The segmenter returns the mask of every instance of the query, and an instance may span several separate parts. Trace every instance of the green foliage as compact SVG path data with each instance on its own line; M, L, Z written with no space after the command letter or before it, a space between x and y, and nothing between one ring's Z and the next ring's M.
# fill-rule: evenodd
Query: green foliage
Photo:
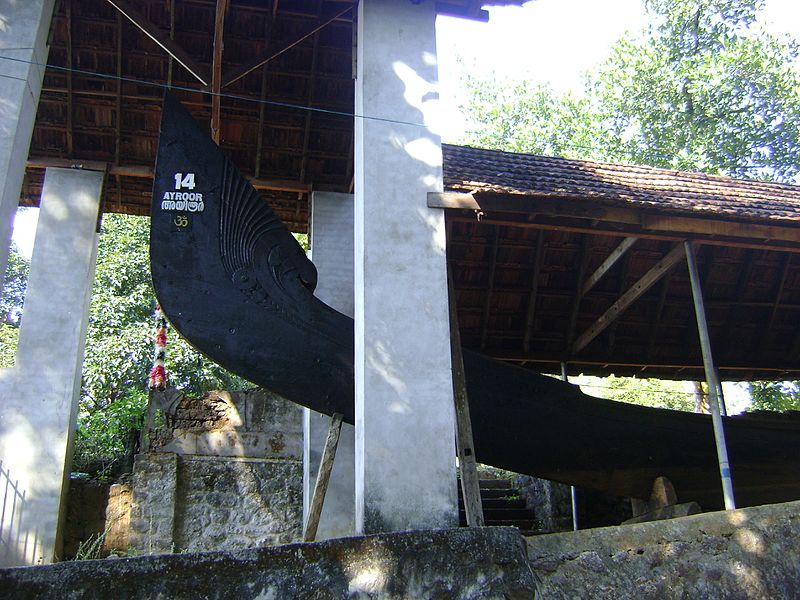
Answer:
M791 180L800 174L800 77L795 67L798 55L796 42L781 40L755 27L756 10L763 2L723 0L653 0L647 3L659 19L641 40L619 40L605 63L593 74L588 92L611 140L607 150L611 158L655 166L721 173L740 177Z
M597 156L601 151L596 145L603 133L598 130L599 124L587 100L576 98L570 95L559 96L547 84L535 84L528 81L483 80L468 76L466 83L470 95L468 104L460 106L462 110L477 127L466 136L465 143L478 147L508 151L576 157Z
M593 377L585 377L575 378L571 381L580 385L583 391L591 395L612 400L656 408L665 408L690 412L695 411L695 400L692 392L688 391L685 382L631 377L612 376L603 378Z
M752 401L749 411L758 410L787 411L791 410L800 411L800 381L787 381L783 382L765 381L753 382L750 385L750 390Z
M607 59L585 78L585 98L556 94L550 87L525 81L481 80L469 76L465 82L470 97L462 109L476 126L463 142L488 148L703 171L746 177L790 181L800 175L800 81L797 43L773 36L757 28L756 17L763 0L646 0L655 21L640 38L625 38L616 43Z
M30 261L19 253L13 242L9 250L7 267L2 291L0 295L0 345L0 368L10 368L14 366L16 350L17 349L24 297L27 286L28 275L30 268Z
M141 426L147 399L147 381L153 358L155 300L150 277L149 260L149 220L145 218L113 214L106 214L103 221L103 234L100 240L91 308L74 461L74 469L100 474L111 472L123 456L131 438L131 433ZM244 380L226 371L198 353L171 329L168 334L166 367L170 384L197 395L210 389L240 389L250 385Z
M20 323L25 292L27 286L28 276L30 269L30 260L19 253L13 241L9 250L6 272L4 280L2 294L0 294L0 306L1 322L12 327L18 328Z

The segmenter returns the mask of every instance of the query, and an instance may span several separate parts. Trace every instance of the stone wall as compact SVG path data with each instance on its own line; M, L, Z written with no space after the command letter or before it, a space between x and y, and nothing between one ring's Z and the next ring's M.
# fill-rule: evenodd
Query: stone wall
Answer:
M129 536L131 487L128 483L111 484L95 481L72 478L70 482L61 558L69 560L75 558L81 545L86 546L90 541L98 540L98 551L101 556L106 556L114 552L126 553L129 545Z
M213 553L165 555L117 560L85 561L25 569L0 569L0 588L17 600L123 598L131 600L153 598L227 600L313 598L318 600L347 598L376 600L408 598L462 600L485 599L528 600L534 597L534 582L525 558L525 544L517 531L511 528L483 528L393 533L357 538L345 538L316 543Z
M800 501L783 504L704 514L664 521L541 536L527 539L529 561L538 579L537 600L569 598L587 598L625 600L653 600L666 598L743 599L800 598Z
M286 543L300 539L302 526L302 412L300 407L263 389L243 392L212 392L201 398L190 398L173 391L154 394L148 412L145 445L149 451L136 456L133 478L134 496L131 523L131 545L135 552L145 554L242 548Z

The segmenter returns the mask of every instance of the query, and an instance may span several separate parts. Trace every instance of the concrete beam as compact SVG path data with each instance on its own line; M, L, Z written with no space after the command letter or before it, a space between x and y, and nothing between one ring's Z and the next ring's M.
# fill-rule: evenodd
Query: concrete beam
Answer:
M425 124L434 121L438 97L438 80L435 31L435 5L431 1L419 4L389 0L364 0L359 3L356 96L355 146L355 299L356 527L358 533L455 526L457 522L457 497L454 452L455 426L451 365L443 210L427 207L427 193L443 191L441 139Z
M89 307L97 247L96 225L104 176L101 172L60 169L48 169L45 176L28 288L26 296L15 367L0 376L0 459L4 468L0 478L14 483L19 491L15 507L0 500L3 543L0 547L0 566L47 563L57 559L60 545L58 529L71 463L71 451L76 420Z
M0 87L0 281L2 281L6 268L13 216L19 202L25 168L48 52L46 43L55 0L0 0L0 79L2 83Z
M354 212L353 195L327 192L313 192L311 200L310 236L311 255L318 272L318 282L315 295L336 310L352 317L354 313L353 274L353 224ZM340 434L337 452L316 536L317 540L351 536L355 534L355 455L354 426L344 423ZM307 519L311 497L315 484L323 447L330 424L330 417L304 408L304 523Z

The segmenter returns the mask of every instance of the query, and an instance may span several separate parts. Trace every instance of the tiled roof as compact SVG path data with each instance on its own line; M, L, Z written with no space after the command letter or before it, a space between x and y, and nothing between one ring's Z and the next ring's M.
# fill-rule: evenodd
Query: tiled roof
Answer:
M509 194L529 196L533 198L594 199L608 205L646 207L660 212L781 224L800 223L800 186L730 178L721 176L648 167L506 152L443 144L445 189L452 192Z

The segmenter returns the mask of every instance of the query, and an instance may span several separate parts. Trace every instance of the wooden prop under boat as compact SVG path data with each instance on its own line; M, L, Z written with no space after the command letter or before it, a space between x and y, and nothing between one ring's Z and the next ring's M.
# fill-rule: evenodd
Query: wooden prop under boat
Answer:
M354 423L354 322L314 297L317 271L283 223L176 99L165 95L153 194L151 234L151 266L155 291L164 312L175 328L197 349L227 369L304 406L325 414L342 413L346 422ZM481 463L617 495L647 499L654 479L664 475L673 482L681 502L698 501L704 509L722 507L722 494L710 416L648 408L594 398L567 383L464 351L465 369L476 456ZM800 498L800 419L778 414L724 418L737 505L745 506Z

